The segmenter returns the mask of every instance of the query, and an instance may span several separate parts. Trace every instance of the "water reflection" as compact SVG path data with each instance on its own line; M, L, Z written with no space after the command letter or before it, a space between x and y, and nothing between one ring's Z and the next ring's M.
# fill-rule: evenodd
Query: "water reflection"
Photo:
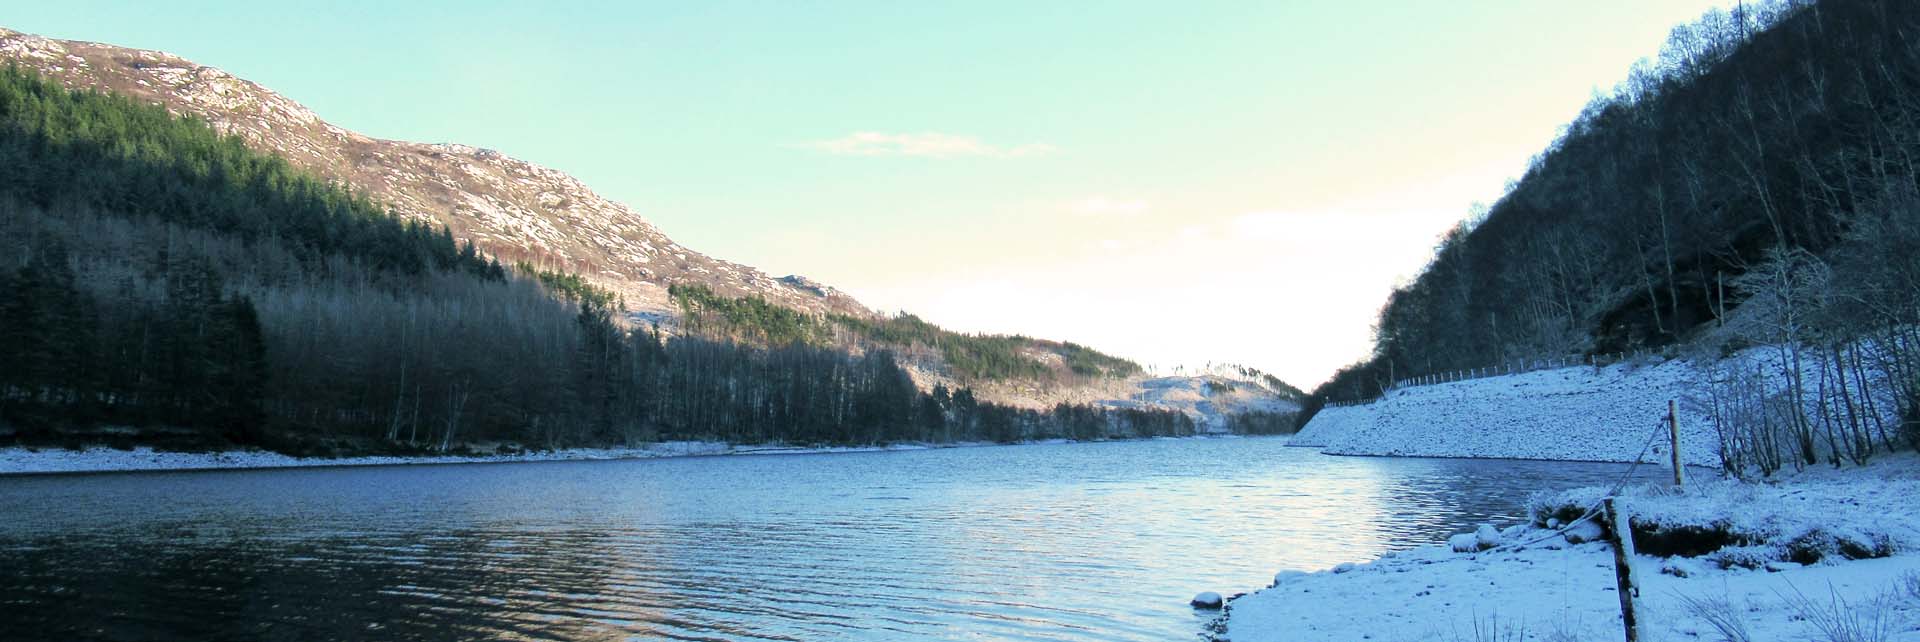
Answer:
M1611 481L1619 466L1324 457L1271 438L1014 447L839 455L0 479L0 633L0 639L485 639L882 640L925 639L1144 640L1191 639L1199 620L1183 601L1202 589L1233 591L1264 586L1274 570L1320 568L1422 543L1485 519L1509 521L1530 488Z

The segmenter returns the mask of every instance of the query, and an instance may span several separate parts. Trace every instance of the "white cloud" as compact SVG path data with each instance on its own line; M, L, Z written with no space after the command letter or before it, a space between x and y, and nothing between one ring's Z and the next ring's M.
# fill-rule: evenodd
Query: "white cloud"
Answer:
M1440 209L1332 207L1259 209L1180 220L1106 225L1066 224L1060 235L1080 235L1079 252L1028 256L999 256L993 264L929 270L901 278L848 279L865 302L910 310L945 326L966 331L1008 332L1070 340L1146 363L1197 366L1210 361L1249 364L1309 388L1337 369L1367 354L1372 345L1371 325L1392 288L1424 266L1438 234L1460 216Z
M1047 144L996 145L985 142L977 137L933 132L893 134L867 131L854 133L840 138L801 143L795 146L836 155L869 156L901 156L934 158L981 157L1013 158L1046 155L1058 150Z
M1115 198L1097 195L1081 199L1070 203L1067 209L1082 216L1128 216L1141 214L1150 210L1150 205L1143 200Z

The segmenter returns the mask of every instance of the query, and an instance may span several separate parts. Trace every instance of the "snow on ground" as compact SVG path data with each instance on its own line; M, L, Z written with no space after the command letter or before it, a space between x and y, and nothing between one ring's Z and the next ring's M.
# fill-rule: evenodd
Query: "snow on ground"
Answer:
M1761 642L1812 640L1920 641L1920 525L1911 509L1920 492L1920 460L1909 455L1868 469L1814 470L1782 483L1761 484L1718 481L1694 485L1683 494L1657 487L1630 489L1621 499L1635 514L1636 531L1698 526L1759 538L1696 557L1636 557L1641 590L1638 611L1646 641L1737 640ZM1316 573L1280 572L1275 586L1233 599L1217 628L1216 639L1247 642L1483 640L1567 642L1623 638L1611 547L1605 541L1576 543L1537 524L1512 525L1492 535L1502 547L1463 553L1448 545L1429 546ZM1541 506L1602 496L1606 488L1545 495L1535 501ZM1831 624L1882 629L1880 636L1833 637L1820 629ZM1473 551L1490 533L1484 529L1453 544ZM1810 556L1816 550L1822 559L1806 566L1789 560Z
M1717 435L1707 411L1708 382L1717 367L1754 363L1771 375L1770 387L1784 386L1775 366L1779 354L1771 347L1752 348L1715 364L1679 359L1596 367L1580 366L1397 389L1370 404L1324 408L1290 441L1292 445L1319 447L1328 454L1501 458L1629 462L1645 451L1644 461L1669 462L1664 420L1670 400L1678 401L1683 459L1690 465L1719 467ZM1818 412L1818 399L1805 400L1811 417ZM1887 400L1879 406L1889 412L1897 405ZM1809 370L1809 383L1818 377Z
M572 449L511 454L467 456L373 456L330 458L305 458L264 451L236 451L205 453L165 452L143 447L126 450L96 447L83 450L8 448L0 449L0 475L51 473L227 469L347 466L632 459L689 456L794 454L926 449L933 445L909 444L869 447L806 448L775 445L733 445L717 442L664 442L629 448L593 449ZM945 447L983 445L982 443L941 444Z
M1634 461L1645 449L1647 461L1668 461L1664 423L1669 401L1696 395L1701 373L1687 361L1675 360L1648 366L1573 367L1398 389L1375 403L1324 409L1290 443L1321 446L1329 454L1389 455L1607 461ZM1683 402L1681 412L1683 458L1691 465L1718 466L1717 439L1709 419Z

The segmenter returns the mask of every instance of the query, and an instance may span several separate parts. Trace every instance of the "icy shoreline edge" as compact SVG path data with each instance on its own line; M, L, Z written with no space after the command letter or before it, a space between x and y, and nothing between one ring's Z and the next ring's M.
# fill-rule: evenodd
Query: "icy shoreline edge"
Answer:
M79 450L52 448L31 449L19 446L0 448L0 477L72 474L98 474L128 472L179 472L414 465L438 465L570 461L605 461L688 457L755 456L893 452L1014 445L1048 445L1078 443L1072 440L1056 439L1001 444L996 442L904 443L870 446L808 447L777 444L735 444L692 441L655 443L632 448L583 448L490 455L306 457L296 457L268 451L227 451L198 453L157 451L145 446L126 450L97 446ZM1207 439L1242 438L1238 435L1221 434L1159 439Z
M1809 624L1822 619L1888 628L1882 642L1920 642L1920 521L1910 513L1912 497L1920 497L1920 455L1899 452L1864 467L1833 468L1824 464L1757 483L1702 476L1682 490L1661 483L1627 486L1620 496L1633 513L1637 541L1655 544L1635 557L1644 640L1722 639L1715 617L1743 628L1745 642L1784 642L1823 638ZM1622 634L1610 545L1598 525L1588 524L1560 535L1540 521L1564 506L1591 504L1610 489L1546 490L1527 504L1521 524L1497 524L1431 544L1311 572L1289 569L1280 571L1269 586L1231 597L1201 635L1217 642L1541 640L1618 640ZM1726 540L1704 550L1682 551L1693 533L1719 533Z
M493 455L397 456L360 456L333 458L296 457L268 451L229 451L198 453L156 451L146 447L123 450L93 446L82 450L9 448L0 449L0 476L49 475L130 472L176 472L413 465L436 465L568 461L599 461L688 457L807 454L900 451L996 445L989 443L925 444L896 444L884 446L816 448L774 445L737 445L718 442L666 442L631 448L569 449Z

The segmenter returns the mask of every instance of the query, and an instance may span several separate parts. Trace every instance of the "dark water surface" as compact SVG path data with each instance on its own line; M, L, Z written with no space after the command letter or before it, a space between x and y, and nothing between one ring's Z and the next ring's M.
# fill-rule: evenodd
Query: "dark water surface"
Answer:
M1530 490L1611 481L1624 467L1598 464L1328 457L1285 445L1282 437L989 447L877 453L0 478L0 640L128 639L227 640L279 639L1082 640L1194 640L1203 618L1184 604L1197 591L1235 592L1265 586L1277 569L1319 569L1438 540L1480 521L1512 522Z

